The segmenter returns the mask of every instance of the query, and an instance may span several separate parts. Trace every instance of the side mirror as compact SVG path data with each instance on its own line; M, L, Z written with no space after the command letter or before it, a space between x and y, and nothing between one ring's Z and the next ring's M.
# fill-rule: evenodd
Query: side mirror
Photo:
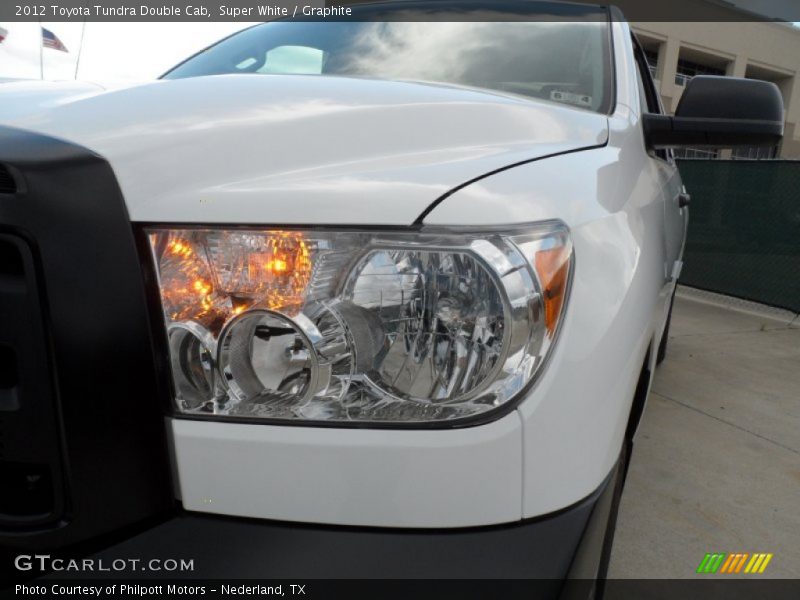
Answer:
M674 117L649 113L642 116L646 142L649 148L682 147L714 147L721 148L766 146L771 147L777 145L783 136L784 122L783 100L779 89L774 83L757 80L717 76L696 76L690 80L682 96Z

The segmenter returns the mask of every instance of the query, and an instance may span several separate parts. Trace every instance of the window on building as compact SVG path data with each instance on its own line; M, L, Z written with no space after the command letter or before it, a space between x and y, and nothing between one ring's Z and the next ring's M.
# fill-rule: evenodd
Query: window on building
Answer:
M725 70L721 68L705 65L692 61L684 59L679 59L677 66L675 80L676 85L685 86L691 78L697 75L725 75Z
M762 147L748 147L744 148L737 148L732 151L732 158L735 159L766 160L775 159L778 154L778 147L772 147L768 148Z
M700 159L711 160L719 158L719 151L711 149L693 148L677 148L672 151L675 158L688 159Z

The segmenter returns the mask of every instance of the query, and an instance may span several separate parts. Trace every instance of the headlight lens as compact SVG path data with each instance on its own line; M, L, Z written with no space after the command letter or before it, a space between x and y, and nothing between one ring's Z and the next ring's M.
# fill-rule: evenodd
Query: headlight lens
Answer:
M502 231L427 230L403 233L317 230L270 230L191 228L150 228L147 233L153 250L168 335L176 407L180 413L228 418L275 419L310 421L401 423L449 422L486 413L507 404L525 388L540 369L554 341L566 305L573 251L567 229L559 223L545 223Z

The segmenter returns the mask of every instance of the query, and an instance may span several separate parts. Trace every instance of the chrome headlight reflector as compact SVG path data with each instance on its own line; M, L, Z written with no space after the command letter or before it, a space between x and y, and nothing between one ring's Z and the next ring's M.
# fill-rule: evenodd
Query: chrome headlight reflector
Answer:
M540 369L553 344L565 308L572 265L572 246L567 228L557 221L503 230L426 229L407 232L190 228L148 228L167 330L176 409L181 414L237 419L407 424L454 421L476 417L507 405L525 390Z

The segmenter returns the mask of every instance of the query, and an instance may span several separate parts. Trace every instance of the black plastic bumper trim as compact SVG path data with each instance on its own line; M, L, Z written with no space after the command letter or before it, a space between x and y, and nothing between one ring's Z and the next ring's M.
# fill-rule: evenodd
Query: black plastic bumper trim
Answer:
M407 529L318 525L268 521L183 512L143 533L99 553L93 557L109 563L115 559L136 557L145 560L168 556L194 560L194 571L185 573L139 573L135 571L110 574L115 578L258 579L346 579L369 578L406 579L563 579L569 575L576 556L599 563L603 539L596 536L608 519L607 501L614 493L618 469L615 468L601 486L586 499L556 513L508 524L456 529Z
M14 177L17 193L0 195L0 234L6 242L4 309L0 311L0 330L9 355L16 356L17 365L3 376L6 390L15 387L15 398L5 401L2 416L9 426L0 457L0 490L7 491L6 482L19 486L20 477L51 477L55 498L50 502L43 493L35 498L49 513L34 520L15 501L0 519L0 557L30 548L43 553L97 538L171 510L174 505L161 400L165 393L158 380L141 267L129 215L112 169L104 159L86 148L33 132L0 126L0 161ZM13 296L23 289L30 301L29 317L34 325L24 325ZM26 345L35 334L43 340L35 352ZM45 428L46 420L34 418L37 411L54 423ZM29 335L6 335L18 329L28 329ZM21 261L12 261L14 248Z

